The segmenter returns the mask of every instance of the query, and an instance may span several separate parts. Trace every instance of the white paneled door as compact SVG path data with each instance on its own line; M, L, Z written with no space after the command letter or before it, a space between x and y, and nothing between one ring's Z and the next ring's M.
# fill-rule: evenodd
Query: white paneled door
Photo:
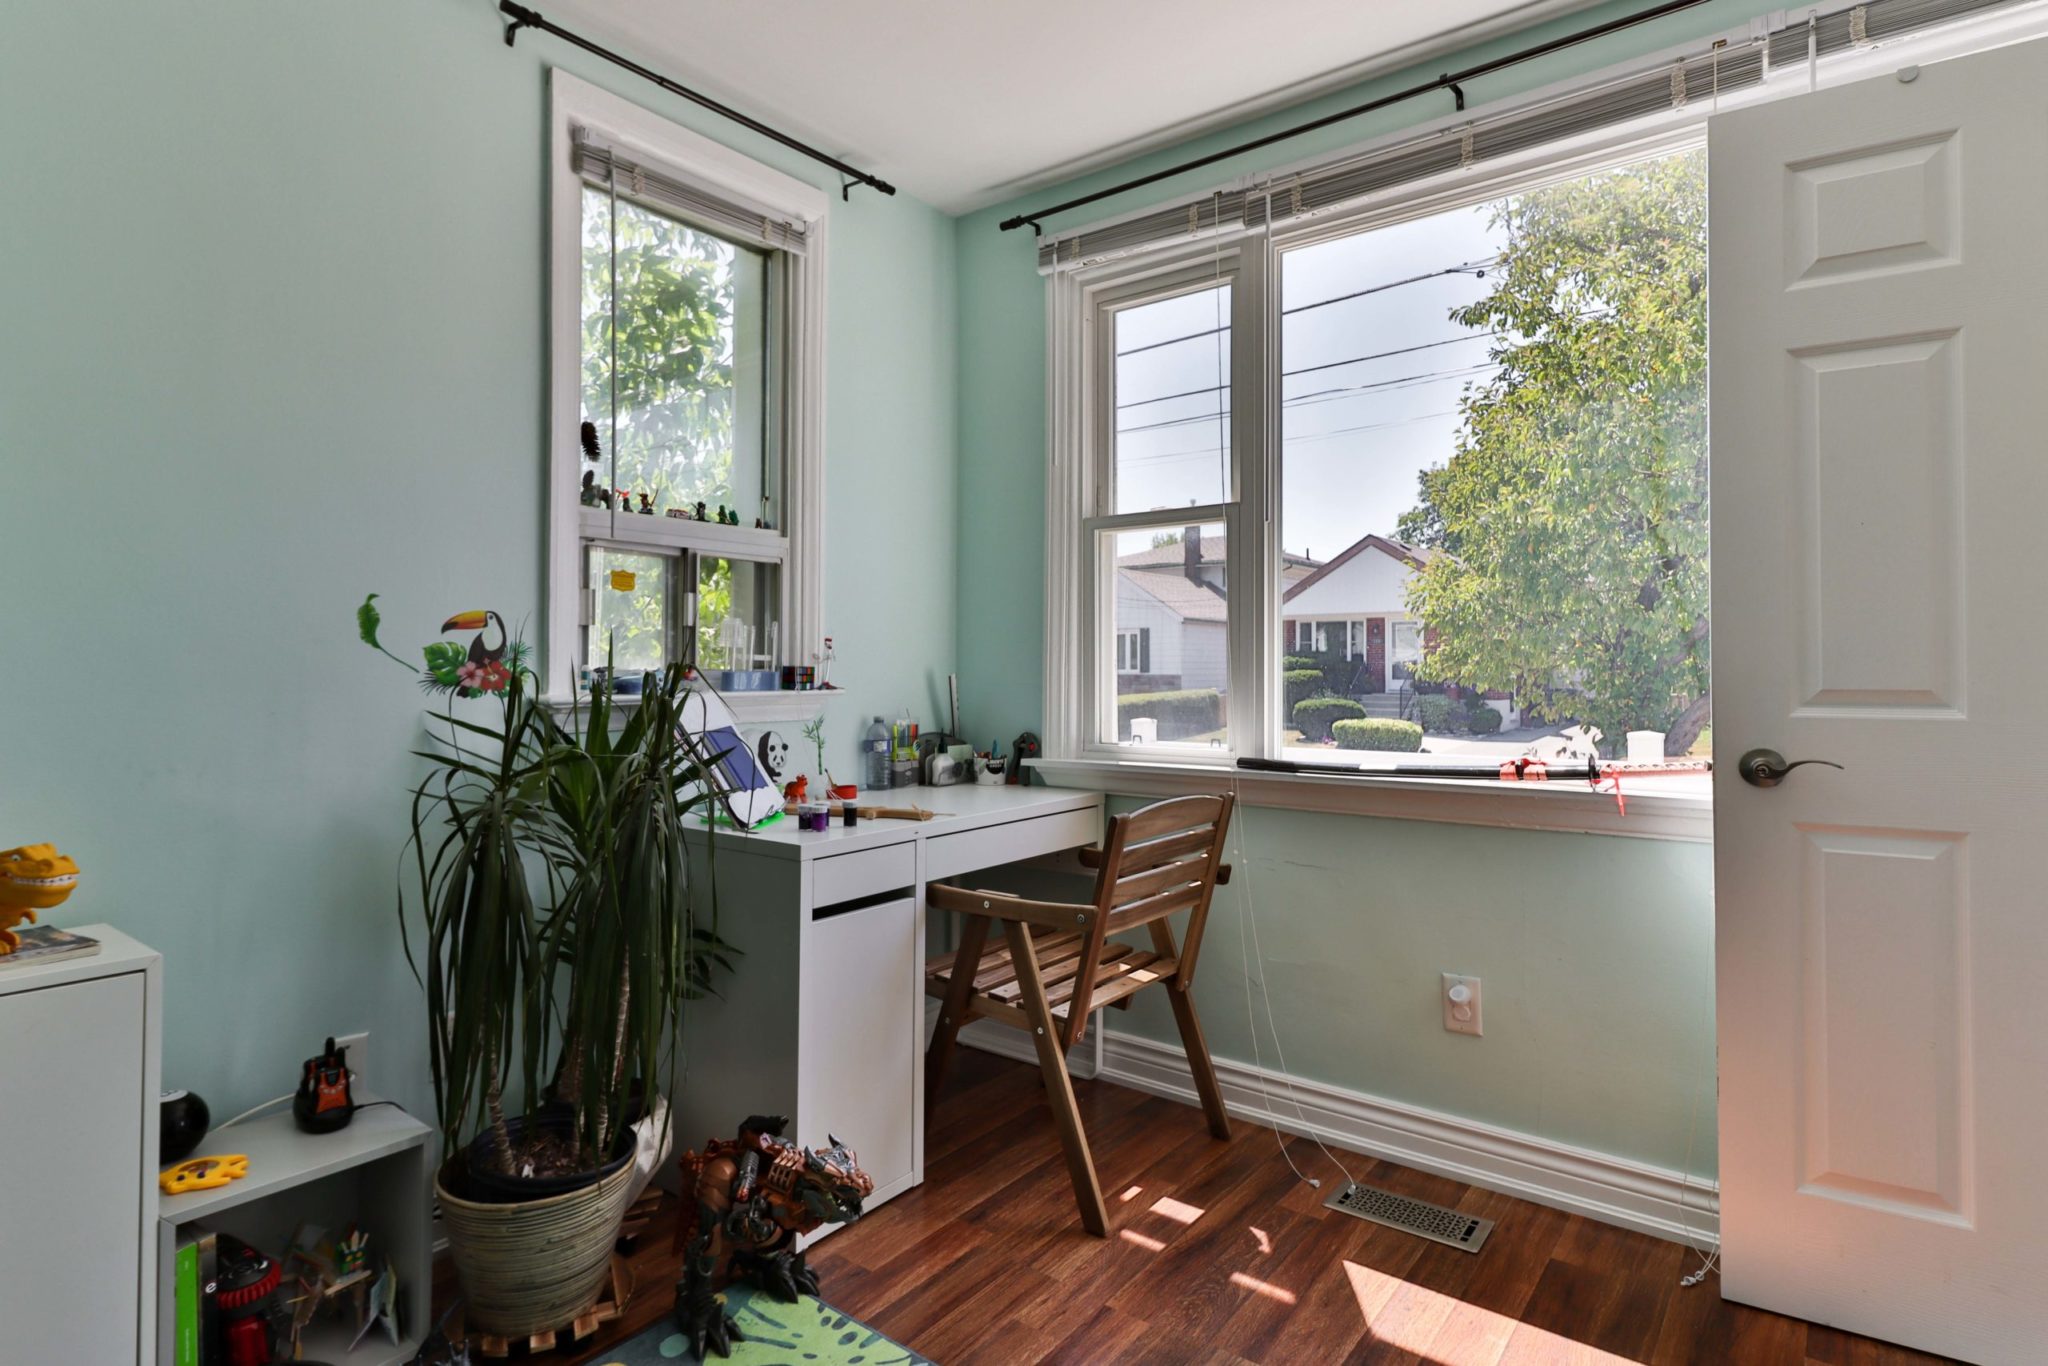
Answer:
M1711 122L1710 155L1716 873L1723 1291L1728 1298L1981 1363L2048 1362L2048 346L2048 44L2033 42L1730 113ZM1843 766L1798 768L1770 787L1746 782L1735 756L1763 748Z

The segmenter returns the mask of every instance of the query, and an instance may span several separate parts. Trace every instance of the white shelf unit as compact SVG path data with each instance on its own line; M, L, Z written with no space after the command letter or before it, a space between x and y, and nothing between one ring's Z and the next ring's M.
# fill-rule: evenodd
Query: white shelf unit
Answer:
M348 1350L355 1324L321 1319L304 1335L305 1359L340 1366L401 1366L417 1352L431 1315L431 1180L435 1155L434 1130L393 1106L361 1109L347 1127L326 1136L300 1132L289 1110L209 1133L194 1156L247 1154L250 1174L221 1188L159 1198L157 1326L158 1366L173 1366L175 1248L181 1227L195 1222L240 1238L275 1256L303 1221L337 1232L351 1221L369 1235L372 1257L390 1257L399 1281L401 1341L396 1347L376 1328L355 1351ZM359 1104L378 1098L358 1092Z
M14 963L0 969L0 1166L0 1347L0 1361L153 1365L156 1175L161 994L160 958L154 951L105 924L66 927L101 941L99 954L49 963Z

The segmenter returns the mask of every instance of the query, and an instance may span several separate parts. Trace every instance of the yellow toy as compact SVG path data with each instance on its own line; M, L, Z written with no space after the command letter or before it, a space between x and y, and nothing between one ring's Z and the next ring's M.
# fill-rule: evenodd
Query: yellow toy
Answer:
M163 1171L159 1179L160 1191L167 1195L177 1195L193 1191L214 1189L247 1176L249 1158L245 1155L218 1155L189 1159Z
M15 952L20 942L13 928L24 921L36 924L36 911L52 908L64 902L75 886L79 872L74 861L49 844L36 844L0 852L0 957Z

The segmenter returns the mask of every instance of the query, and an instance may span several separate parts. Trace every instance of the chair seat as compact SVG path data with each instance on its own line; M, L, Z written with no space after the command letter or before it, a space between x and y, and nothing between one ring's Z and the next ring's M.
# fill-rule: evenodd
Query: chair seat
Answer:
M1110 940L1102 945L1089 1008L1120 1003L1140 989L1172 976L1179 965L1174 957ZM1056 1017L1064 1021L1079 973L1084 936L1076 932L1038 931L1032 936L1049 1005ZM981 958L973 985L975 995L1003 1005L1020 1006L1022 990L1007 946L997 946ZM927 995L944 998L952 982L957 956L947 953L930 957L925 969Z

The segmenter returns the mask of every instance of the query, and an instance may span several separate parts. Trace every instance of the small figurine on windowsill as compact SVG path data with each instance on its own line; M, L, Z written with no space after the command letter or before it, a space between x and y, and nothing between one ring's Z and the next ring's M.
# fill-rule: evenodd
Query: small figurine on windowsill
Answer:
M595 480L596 476L594 471L586 471L583 476L581 487L581 502L583 506L611 508L611 495L596 485Z
M655 511L651 495L644 491L638 494L639 504L638 512L645 515L654 515Z
M700 501L695 504L695 520L702 522L709 520L707 513L707 506L705 502Z
M620 488L613 490L618 511L629 512L632 506L632 496L631 491Z
M669 518L684 520L692 520L690 512L686 508L676 507L667 508L665 515Z
M757 517L754 524L755 529L768 530L765 518Z

